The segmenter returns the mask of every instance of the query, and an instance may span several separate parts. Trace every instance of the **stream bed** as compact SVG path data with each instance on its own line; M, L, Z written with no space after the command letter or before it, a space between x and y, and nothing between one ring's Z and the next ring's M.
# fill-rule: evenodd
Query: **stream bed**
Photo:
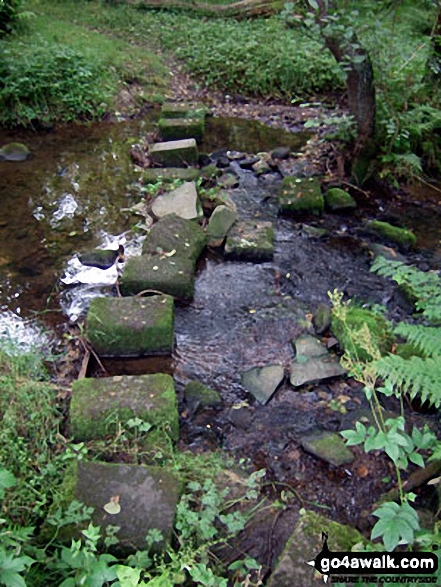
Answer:
M408 260L423 269L441 269L441 226L437 191L421 188L407 201L379 194L369 198L361 194L357 210L350 215L326 214L321 218L298 219L279 217L276 201L281 177L264 180L234 164L241 186L230 191L241 219L271 220L275 226L275 255L273 261L259 264L225 261L219 251L209 251L201 261L196 280L194 302L176 308L176 351L167 369L173 374L181 404L181 446L197 452L221 448L241 458L250 459L255 468L266 468L270 492L292 486L301 497L301 505L310 504L328 510L333 518L364 529L371 503L390 487L381 479L392 478L389 462L354 449L358 459L347 468L330 466L306 453L300 446L302 435L318 429L336 431L351 427L367 408L362 390L354 380L344 378L302 388L302 392L294 391L286 378L268 405L259 405L241 385L241 374L249 368L278 364L287 370L294 356L291 340L311 329L311 317L318 305L329 302L327 292L339 288L347 297L387 307L389 317L399 319L411 311L408 303L397 294L394 284L371 273L372 252L362 226L366 218L399 219L414 231L421 245L407 255ZM41 134L0 132L0 145L12 140L26 142L34 157L22 163L0 161L0 326L3 334L40 339L42 330L26 328L23 321L37 316L39 325L62 334L68 319L65 312L80 299L88 301L86 291L59 283L73 257L87 249L127 241L129 254L135 254L145 230L133 232L134 216L126 211L142 199L143 191L129 153L139 137L154 130L155 112L141 121L69 127ZM310 136L266 128L258 122L233 119L208 119L206 139L199 151L210 152L225 148L253 153L287 145L296 153ZM201 381L220 393L223 406L213 409L191 411L183 401L183 387L191 380ZM111 291L111 282L89 290L90 296ZM328 235L320 238L309 227L328 229ZM86 306L73 313L77 319ZM424 421L417 413L414 421Z

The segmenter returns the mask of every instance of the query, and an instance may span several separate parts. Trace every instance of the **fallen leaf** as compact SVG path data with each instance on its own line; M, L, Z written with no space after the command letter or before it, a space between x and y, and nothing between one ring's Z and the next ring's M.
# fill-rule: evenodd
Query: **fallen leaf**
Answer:
M119 495L111 497L109 502L103 506L104 509L108 514L115 515L121 512L121 507L119 503Z

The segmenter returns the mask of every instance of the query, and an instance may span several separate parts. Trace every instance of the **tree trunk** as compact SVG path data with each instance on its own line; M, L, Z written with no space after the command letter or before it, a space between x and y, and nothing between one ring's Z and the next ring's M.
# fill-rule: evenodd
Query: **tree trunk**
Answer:
M160 9L178 9L198 12L202 14L217 16L228 16L236 18L238 20L253 17L268 16L280 10L283 6L283 0L240 0L230 4L222 5L210 4L202 2L179 0L127 0L128 3L145 8Z

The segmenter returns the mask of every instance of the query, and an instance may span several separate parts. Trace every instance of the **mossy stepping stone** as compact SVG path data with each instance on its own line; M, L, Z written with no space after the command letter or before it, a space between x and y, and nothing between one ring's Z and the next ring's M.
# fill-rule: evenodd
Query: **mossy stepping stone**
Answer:
M164 183L171 183L176 180L189 181L195 181L199 178L200 170L191 167L189 168L150 168L143 171L141 178L143 184L154 184L161 180Z
M158 291L184 301L192 301L194 293L194 285L195 265L192 259L176 255L168 256L164 253L156 255L144 255L130 258L127 262L120 280L120 291L125 296L131 296L147 290Z
M308 335L303 335L292 342L296 355L295 361L291 364L290 383L295 387L299 387L305 384L333 377L344 375L347 371L340 365L338 357L328 352L325 346L315 337Z
M152 164L165 167L186 167L196 165L198 161L198 152L195 139L192 138L175 141L170 141L153 144L149 150L149 154Z
M329 188L325 196L325 202L327 207L332 211L355 209L357 205L353 197L348 193L340 188Z
M165 434L175 443L179 438L179 422L176 397L172 376L164 374L136 376L118 376L102 378L85 378L74 382L72 388L72 398L70 406L70 433L77 441L87 441L97 439L105 439L107 435L115 433L118 424L125 426L133 417L151 425L151 429L145 431L138 442L147 448L162 444Z
M271 398L284 378L284 368L280 365L271 365L266 367L254 368L243 373L241 379L242 386L254 396L260 403L267 403Z
M167 141L171 141L190 138L194 138L198 144L201 142L203 138L205 130L205 125L204 118L194 118L183 117L179 118L161 118L158 122L159 131L163 140Z
M204 119L209 110L205 105L199 102L167 102L162 105L161 112L161 117L167 119L190 118L200 118Z
M217 206L211 215L207 229L207 241L210 246L218 246L221 244L235 222L237 218L237 212L224 205Z
M202 208L199 202L195 182L186 182L177 188L167 193L156 197L152 204L152 212L157 218L161 218L172 213L189 220L198 218L203 215Z
M222 404L222 400L218 392L211 388L197 381L191 381L184 387L184 396L187 404L195 411L198 407L207 408L212 408L220 406Z
M102 357L130 357L171 354L173 349L174 339L174 303L172 297L159 295L149 297L127 298L102 297L93 299L90 305L87 317L86 335L95 351Z
M404 247L413 247L416 243L416 236L410 230L394 226L386 222L374 220L367 223L366 227L368 231L379 235L388 240L396 243Z
M281 190L279 196L279 207L281 212L292 212L311 213L319 215L323 212L324 206L324 199L321 190L320 182L314 178L299 179L295 177L289 176L282 179Z
M338 466L351 463L356 459L352 451L346 445L340 434L333 432L323 431L325 432L315 433L302 438L301 445L306 451L319 458L329 463L334 466Z
M263 262L270 261L274 255L274 229L272 223L267 221L256 221L249 220L236 223L228 235L225 247L225 256L230 259L242 261L259 262Z
M310 587L315 584L324 585L322 579L316 580L314 568L305 563L314 560L323 549L323 533L328 534L328 548L334 552L351 552L353 546L366 541L364 537L354 528L340 524L311 511L306 511L299 519L267 584L268 587Z
M93 509L91 522L102 529L101 534L105 534L105 528L110 525L120 527L116 535L119 541L116 549L118 553L126 554L135 550L145 550L146 546L145 538L149 531L155 529L162 533L164 540L154 545L156 549L164 548L171 539L176 508L180 492L180 482L175 473L165 468L149 467L137 465L90 462L80 461L67 470L59 498L55 502L52 508L67 507L74 501L78 501ZM58 537L69 545L72 539L79 539L81 530L89 524L89 520L83 523L77 523L63 527ZM46 535L55 529L47 525L43 528Z
M24 161L30 157L30 152L28 148L24 144L20 143L13 142L5 145L0 149L0 160L13 161L19 162Z
M184 256L190 259L195 263L204 249L206 240L204 232L197 222L184 219L174 214L169 214L154 224L148 233L143 245L142 251L144 255L158 255L165 254L173 256Z

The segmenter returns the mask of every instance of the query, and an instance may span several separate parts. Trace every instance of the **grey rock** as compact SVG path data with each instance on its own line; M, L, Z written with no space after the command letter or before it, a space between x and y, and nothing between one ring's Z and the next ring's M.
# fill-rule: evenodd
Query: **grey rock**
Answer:
M292 386L299 387L308 383L339 376L346 374L346 370L341 366L337 357L330 355L322 355L324 356L310 358L304 357L303 362L299 362L299 358L291 364L290 382Z
M210 219L207 229L207 238L209 244L215 245L223 241L223 240L233 225L237 218L237 213L229 207L221 205L216 207Z
M284 368L280 365L272 365L259 368L254 368L242 374L242 386L248 391L260 402L264 404L268 402L284 378Z
M318 339L316 337L309 335L303 335L292 341L292 344L297 356L301 356L309 358L316 357L321 357L328 354L326 346Z
M197 218L201 215L198 203L198 197L195 182L187 182L174 190L165 194L158 196L153 202L152 207L152 211L156 217L160 218L173 213L182 218L187 219L193 219Z
M271 157L274 159L287 159L290 155L292 150L288 147L282 147L284 146L273 149L270 153Z
M322 431L324 432L314 433L301 439L301 445L306 451L319 458L329 463L334 466L339 466L352 463L355 459L355 457L351 450L347 447L341 435L334 432Z

